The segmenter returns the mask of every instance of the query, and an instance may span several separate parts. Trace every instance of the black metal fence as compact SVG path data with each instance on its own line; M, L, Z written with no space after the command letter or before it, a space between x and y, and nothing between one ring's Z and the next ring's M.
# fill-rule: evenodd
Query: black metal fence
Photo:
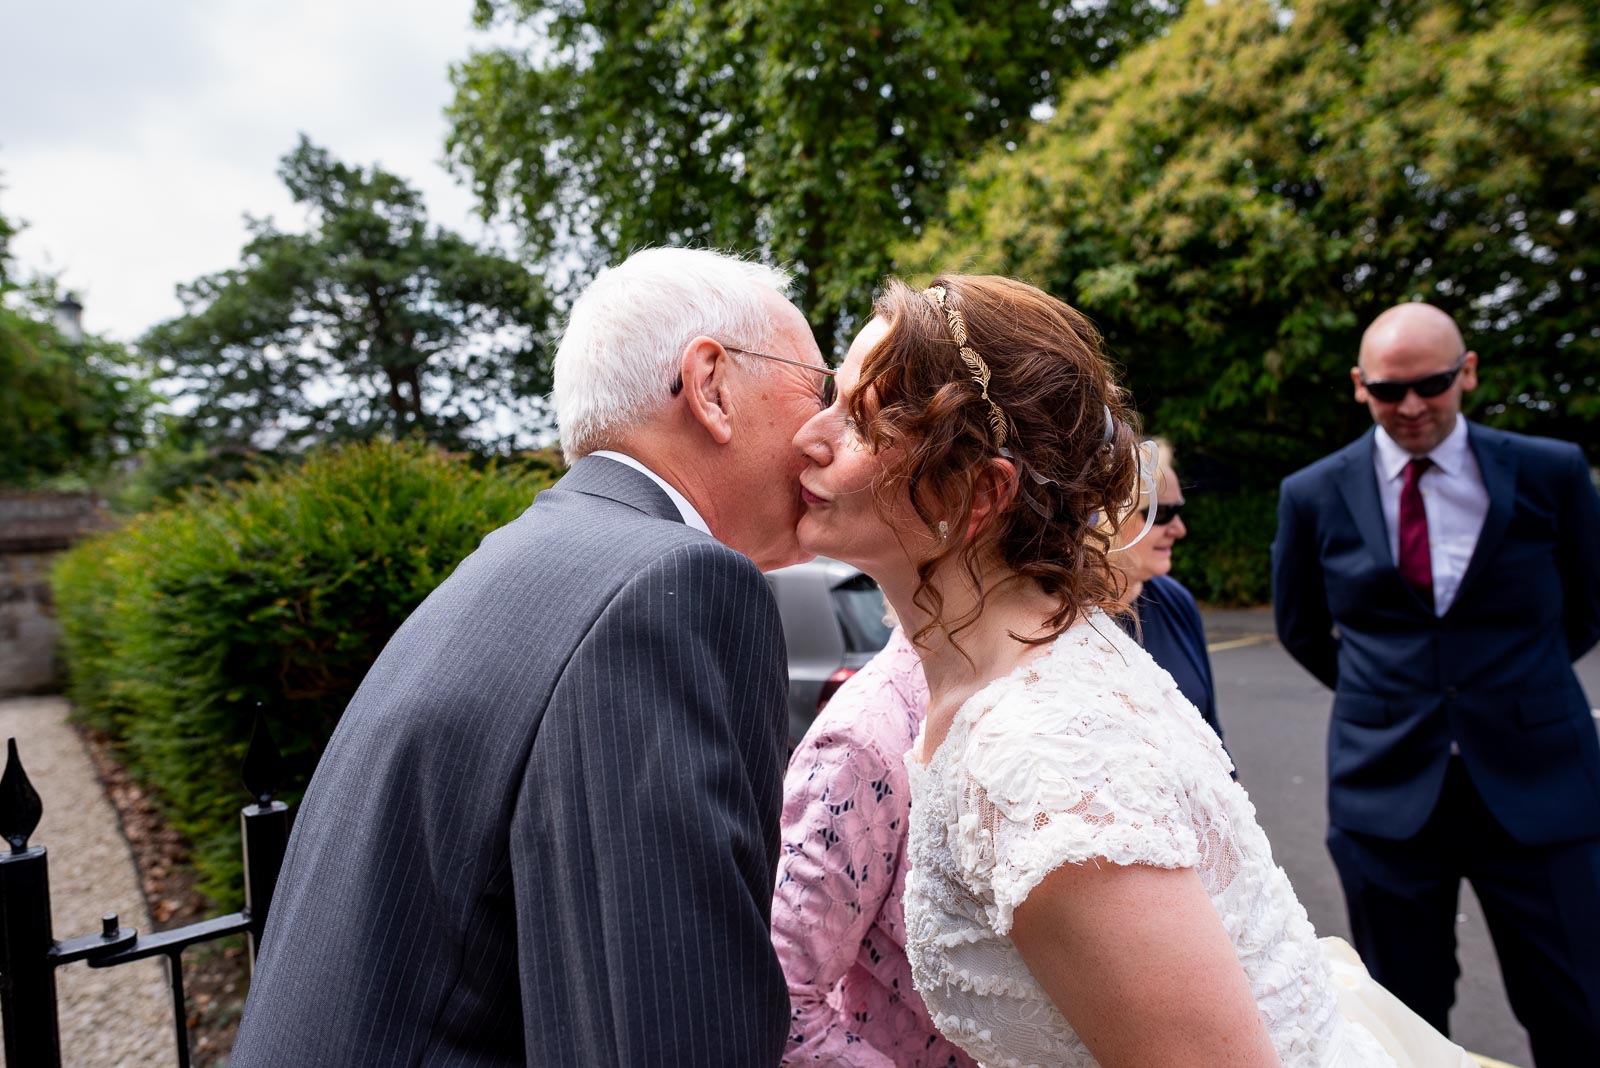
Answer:
M290 828L290 808L272 798L281 783L281 759L262 721L258 716L243 767L243 781L254 802L241 809L246 905L243 911L148 935L121 925L116 913L103 916L101 932L60 940L53 938L46 848L27 844L43 813L42 802L21 765L15 739L9 739L6 768L0 779L0 832L10 844L10 853L0 853L0 1017L4 1026L4 1052L6 1068L61 1068L55 968L82 959L92 968L105 968L157 956L165 958L170 983L178 1066L187 1068L191 1061L181 953L190 945L240 933L247 933L252 966L264 930L274 886L283 861Z

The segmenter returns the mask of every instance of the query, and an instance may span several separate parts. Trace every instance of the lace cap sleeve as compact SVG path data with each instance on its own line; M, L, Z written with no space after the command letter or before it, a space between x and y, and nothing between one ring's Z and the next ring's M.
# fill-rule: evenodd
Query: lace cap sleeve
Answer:
M1118 865L1143 864L1166 868L1195 867L1200 859L1199 844L1178 779L1162 761L1160 739L1141 728L1154 729L1125 693L1063 691L1059 688L1022 686L1005 695L977 719L964 745L956 792L956 823L950 835L956 862L975 890L989 889L993 897L991 924L1003 936L1011 929L1013 911L1049 873L1063 865L1104 859Z

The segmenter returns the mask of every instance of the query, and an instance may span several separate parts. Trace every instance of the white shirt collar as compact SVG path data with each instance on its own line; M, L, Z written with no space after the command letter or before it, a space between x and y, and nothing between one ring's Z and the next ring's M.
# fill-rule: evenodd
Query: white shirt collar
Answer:
M662 488L677 508L685 524L709 535L711 533L704 519L684 495L664 479L635 458L613 450L597 450L587 455L599 456L619 462L644 474Z
M1443 441L1426 455L1444 475L1463 472L1470 449L1466 418L1458 413L1453 428ZM1379 468L1387 479L1394 480L1402 477L1406 463L1414 457L1396 442L1380 425L1374 432Z

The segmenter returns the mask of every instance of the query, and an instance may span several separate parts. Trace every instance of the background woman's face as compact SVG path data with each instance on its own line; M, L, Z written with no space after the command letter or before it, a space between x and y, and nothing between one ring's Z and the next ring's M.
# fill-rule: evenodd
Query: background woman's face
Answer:
M1181 514L1166 524L1152 526L1148 535L1136 545L1111 557L1125 572L1129 581L1140 582L1170 572L1172 548L1175 542L1185 536L1186 529ZM1158 471L1156 500L1157 504L1180 505L1184 500L1180 484L1172 467L1163 465ZM1143 528L1145 516L1141 510L1132 514L1123 525L1117 539L1118 548L1131 542ZM1141 505L1148 507L1152 503L1141 499Z

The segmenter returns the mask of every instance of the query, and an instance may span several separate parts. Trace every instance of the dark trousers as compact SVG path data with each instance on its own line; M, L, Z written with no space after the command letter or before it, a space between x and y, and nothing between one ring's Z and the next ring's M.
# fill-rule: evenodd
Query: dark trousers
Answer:
M1600 839L1549 846L1526 846L1512 839L1483 804L1459 758L1451 758L1439 804L1420 833L1409 840L1392 841L1330 827L1328 844L1344 889L1355 946L1374 978L1446 1035L1458 976L1455 924L1461 879L1467 879L1481 902L1515 1016L1528 1031L1537 1068L1593 1068L1600 1063Z

